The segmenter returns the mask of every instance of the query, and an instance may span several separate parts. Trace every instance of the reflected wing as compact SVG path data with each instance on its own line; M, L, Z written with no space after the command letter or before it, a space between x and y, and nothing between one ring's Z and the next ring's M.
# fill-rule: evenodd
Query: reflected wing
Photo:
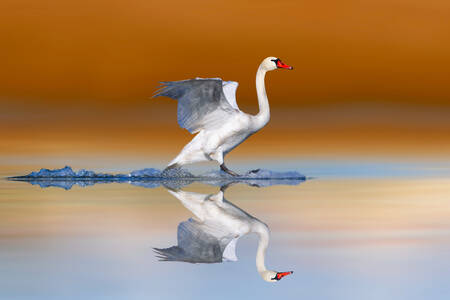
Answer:
M190 219L187 221L181 222L178 227L178 244L179 245L161 249L157 248L154 249L157 254L159 259L163 261L180 261L194 263L213 263L222 262L222 251L221 246L217 238L203 231L199 223L194 220Z
M162 88L155 93L154 97L163 96L169 97L178 101L178 109L177 113L179 126L186 129L191 133L195 133L204 128L214 128L219 126L228 118L237 112L227 99L223 91L221 79L204 79L198 78L188 80L168 82L162 82ZM234 97L234 103L236 102Z
M235 237L237 238L232 239L225 248L223 252L223 259L229 261L237 261L238 259L236 253L236 245L239 238L240 237Z

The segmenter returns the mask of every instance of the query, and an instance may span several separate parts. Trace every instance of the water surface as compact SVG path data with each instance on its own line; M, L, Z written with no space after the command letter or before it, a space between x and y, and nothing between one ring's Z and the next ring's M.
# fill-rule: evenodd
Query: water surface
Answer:
M56 187L42 188L22 182L0 181L0 299L208 299L283 298L306 299L450 299L450 179L448 165L392 164L347 162L340 164L311 163L298 170L315 178L294 186L275 186L260 188L237 184L225 190L225 199L269 226L271 237L266 257L267 268L281 271L292 270L296 272L276 283L263 282L256 269L255 260L258 237L254 234L243 236L238 240L236 253L239 261L208 264L159 261L152 248L166 248L177 244L177 225L193 217L193 213L162 186L150 189L123 183L100 184L84 188L76 186L67 191ZM218 193L219 187L195 183L182 189L191 192L209 194ZM11 166L3 176L11 175ZM280 169L286 169L287 165L278 165Z

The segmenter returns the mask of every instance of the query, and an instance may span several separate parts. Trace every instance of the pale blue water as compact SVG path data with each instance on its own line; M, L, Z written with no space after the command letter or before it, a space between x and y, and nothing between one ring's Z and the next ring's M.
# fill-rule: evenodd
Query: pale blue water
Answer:
M298 185L258 188L245 185L234 185L225 192L226 199L267 224L272 232L266 260L268 267L280 271L295 270L293 274L276 283L267 283L261 279L255 267L256 236L243 236L237 244L238 261L212 264L194 264L179 262L159 262L151 247L168 247L176 244L177 225L193 215L161 186L152 189L121 183L104 184L68 190L52 187L45 189L22 182L0 181L0 299L274 299L450 299L450 164L443 162L432 163L340 162L309 162L295 161L283 163L263 162L266 167L281 170L296 170L314 178ZM199 193L216 193L219 188L196 183L184 189Z

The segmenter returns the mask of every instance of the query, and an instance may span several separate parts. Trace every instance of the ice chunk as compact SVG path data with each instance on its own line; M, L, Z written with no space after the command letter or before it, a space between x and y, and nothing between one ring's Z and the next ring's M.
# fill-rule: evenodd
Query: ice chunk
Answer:
M95 176L95 172L88 170L83 169L79 170L76 174L76 177L93 177Z
M75 173L70 166L65 166L64 168L51 170L43 168L36 172L23 176L9 177L10 180L26 181L32 184L36 184L42 187L58 187L66 189L71 189L73 185L78 185L82 187L93 185L99 183L127 182L137 186L152 188L162 185L171 189L178 189L197 181L210 185L221 186L238 182L260 187L275 185L296 185L305 180L305 176L295 171L282 172L278 172L265 169L260 169L253 171L249 171L239 176L232 176L222 171L213 171L197 176L184 169L178 168L161 171L154 168L147 168L133 171L128 174L120 174L96 173L93 171L82 169Z
M125 178L129 176L122 174L95 173L94 171L82 169L75 173L72 168L68 166L63 167L65 168L51 170L44 168L40 169L38 172L32 172L24 176L20 176L12 177L12 179L17 178L15 179L22 178L20 179L33 178L69 178L73 179L82 178L95 178L102 179Z
M76 176L76 174L72 169L71 167L67 166L63 167L65 168L51 170L44 168L40 169L40 171L36 172L32 172L29 174L24 176L29 177L72 177Z
M175 168L162 171L154 168L144 168L146 169L137 170L130 172L128 176L131 177L136 177L143 178L147 177L156 178L166 179L173 178L191 178L195 177L193 174L186 170L181 168Z
M186 170L181 168L175 168L171 169L165 170L161 173L161 177L164 178L192 178L197 177L193 175L193 174Z
M272 171L267 169L259 169L255 171L249 171L238 176L232 176L222 171L213 171L197 176L182 168L177 168L161 171L154 168L148 168L132 171L128 175L122 174L96 173L93 171L82 169L75 173L70 166L65 166L64 168L51 170L43 168L37 172L31 172L30 174L23 176L19 176L16 178L57 178L61 177L78 178L131 178L129 177L142 178L148 177L166 179L175 178L185 178L189 179L196 178L200 179L204 178L213 179L292 179L305 179L305 176L295 171L281 172Z
M70 190L73 186L74 185L78 183L74 181L63 181L45 180L32 180L27 182L33 185L38 185L42 188L55 187L62 188L66 190Z
M81 187L85 187L94 185L100 183L105 183L105 181L89 180L61 180L49 179L30 179L32 180L27 180L25 181L33 185L38 185L42 188L54 187L66 189L64 190L70 190L74 185L78 185Z
M159 170L154 168L144 168L146 169L137 170L130 172L128 176L131 177L161 177L161 173L163 173Z
M129 182L131 185L138 186L146 188L155 188L160 186L161 184L161 182L157 180L153 180L155 181L131 181Z

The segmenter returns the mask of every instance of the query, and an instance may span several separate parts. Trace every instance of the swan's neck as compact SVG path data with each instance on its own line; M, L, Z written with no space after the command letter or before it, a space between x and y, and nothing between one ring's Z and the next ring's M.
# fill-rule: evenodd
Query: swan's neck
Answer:
M256 86L259 108L259 113L255 117L257 121L257 128L259 129L266 125L270 118L270 111L269 104L265 88L265 78L266 70L260 66L258 69L256 76Z
M269 242L269 232L267 228L258 228L260 229L256 231L259 237L259 241L256 256L256 264L257 270L259 273L263 273L267 270L265 264L265 256L266 252Z

